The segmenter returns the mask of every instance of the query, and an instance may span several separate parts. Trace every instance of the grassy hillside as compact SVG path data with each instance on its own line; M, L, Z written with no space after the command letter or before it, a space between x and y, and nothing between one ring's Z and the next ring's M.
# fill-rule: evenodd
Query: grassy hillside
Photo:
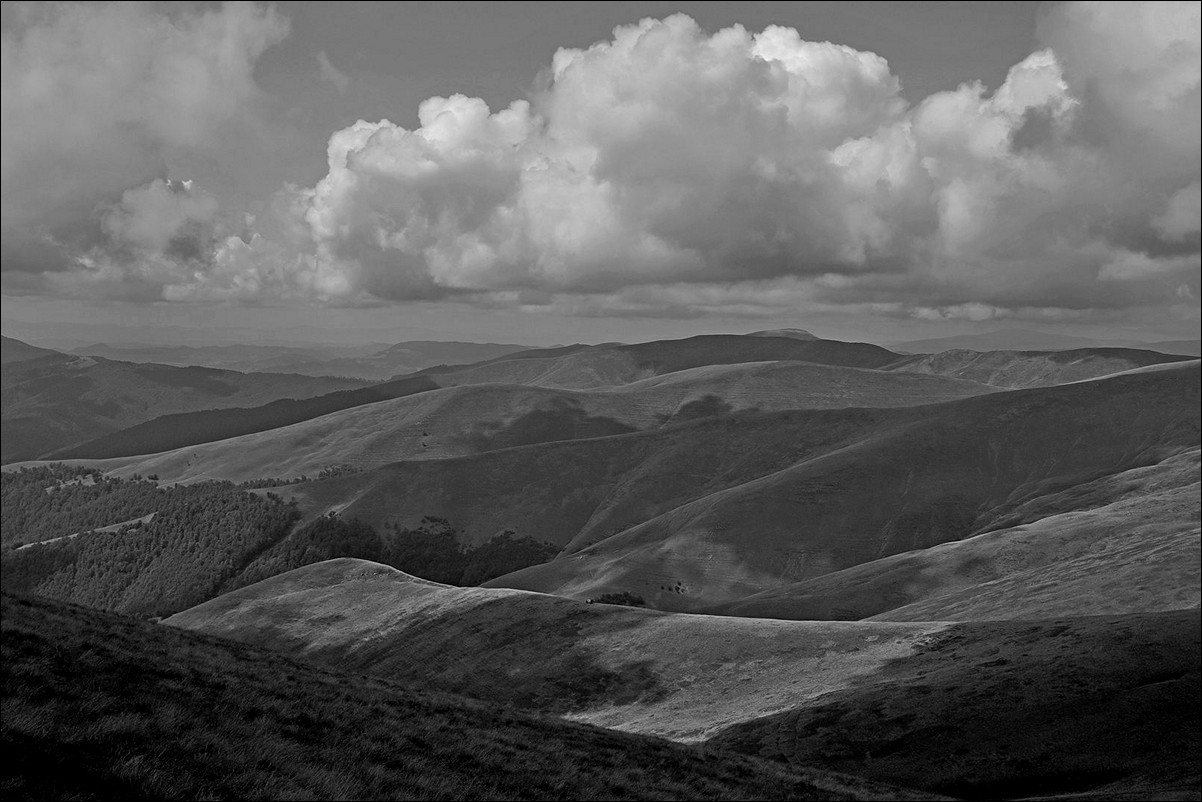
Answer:
M478 365L438 373L438 380L445 386L462 384L495 383L521 384L562 389L589 389L618 386L642 379L697 367L768 361L801 361L817 364L876 369L895 361L899 356L875 345L822 340L804 340L786 336L705 335L678 340L657 341L633 345L609 344L523 352Z
M377 470L282 488L313 516L335 511L345 518L360 518L380 531L389 524L412 528L426 515L445 517L475 545L505 529L567 547L559 560L496 580L496 584L584 597L628 590L662 609L698 609L898 554L1081 508L1070 490L1103 476L1156 463L1178 451L1198 446L1198 368L1197 364L1059 387L1002 393L921 408L732 414L632 434L504 449L469 457L396 463ZM1107 422L1128 421L1118 434Z
M1177 340L1148 343L1142 346L1146 349L1169 354L1175 354L1196 357L1202 356L1202 341L1196 339L1192 340Z
M883 620L965 620L1030 618L1078 614L1110 614L1184 609L1199 606L1202 581L1202 552L1199 541L1199 451L1195 447L1151 467L1133 469L1030 501L1013 516L1029 522L1004 527L960 541L896 555L754 595L708 611L719 614L810 620L855 620L873 617ZM1059 508L1073 511L1048 514Z
M437 384L424 375L354 389L344 390L303 399L281 399L257 407L216 409L165 415L56 452L49 459L103 459L155 453L271 430L346 409L425 392L437 388ZM316 463L315 471L335 460ZM270 472L260 471L253 476L263 476ZM213 478L235 478L215 475ZM240 481L252 476L240 476Z
M60 352L49 349L40 348L16 339L5 336L0 336L0 364L8 365L12 363L53 356L61 356Z
M1125 376L1065 386L987 396L912 410L728 416L712 424L674 429L675 443L664 437L629 468L613 459L604 465L625 471L584 481L576 470L577 486L594 487L595 501L579 512L589 516L558 560L496 580L495 585L582 596L621 591L636 593L662 609L697 609L897 554L963 539L1014 521L1010 516L1029 502L1125 469L1150 465L1179 450L1199 445L1199 370L1194 363L1175 370ZM535 519L523 530L535 536L553 523ZM1052 500L1041 510L1042 517L1070 508ZM367 497L360 497L348 509L367 511ZM606 443L611 449L637 438L629 435ZM502 510L518 504L507 492ZM1118 432L1108 422L1124 420ZM549 475L524 473L547 482ZM565 514L560 525L572 528Z
M204 368L128 363L89 357L54 355L5 364L0 402L2 410L0 460L6 463L43 457L58 450L163 415L204 409L255 406L284 398L305 398L363 385L363 381L282 374L248 374Z
M970 622L955 625L919 645L914 653L851 685L759 721L736 725L711 742L783 761L849 771L969 799L1052 797L1104 800L1197 799L1202 791L1197 757L1202 746L1202 636L1198 609L1168 613L1034 621Z
M1199 732L1199 611L1144 615L969 623L807 622L670 614L505 590L447 588L368 563L339 559L285 574L211 601L167 620L173 626L267 646L341 670L401 680L420 678L433 687L622 729L688 741L703 739L801 765L816 764L973 798L1096 792L1109 786L1131 792L1133 799L1179 798L1197 793Z
M920 354L903 358L890 365L886 369L942 375L1010 389L1050 386L1075 381L1086 380L1150 365L1189 361L1191 357L1130 348L1081 348L1061 351L997 351L949 350L930 355Z
M620 386L636 380L691 368L770 360L799 360L816 365L875 367L895 360L897 356L876 346L784 337L726 335L631 345L576 346L519 352L469 366L433 368L374 387L295 402L279 402L257 409L232 408L164 417L53 453L54 459L107 459L139 454L151 454L271 430L339 411L440 387L488 384L501 384L538 389L578 390ZM797 407L926 403L985 391L972 383L893 381L856 376L845 378L817 375L814 391L807 393L803 385ZM584 405L580 397L566 396L552 403L552 430L561 430ZM426 440L388 455L387 461L423 456L430 443ZM674 395L661 393L654 411L638 404L636 418L665 413L662 408ZM602 399L592 404L605 410L602 415L629 409L632 404ZM475 452L449 443L445 437L436 441L441 455ZM773 382L778 396L783 384L797 384L782 377ZM503 418L483 422L495 428L512 422ZM898 390L897 401L881 401L892 397L888 387ZM209 470L205 476L234 478ZM501 399L501 410L513 406ZM517 415L533 410L529 403ZM415 426L423 423L410 418L408 422ZM339 448L353 453L354 446ZM355 461L344 455L339 461ZM596 433L615 433L613 428Z
M823 694L910 652L916 642L947 627L937 623L814 623L680 615L502 589L457 588L422 580L380 564L340 558L301 568L232 592L168 618L165 623L269 647L314 660L337 670L425 682L429 687L686 741L698 741L732 724L786 708L796 698Z
M176 482L215 477L240 481L256 477L311 475L326 464L347 464L370 469L401 460L425 460L477 454L521 445L608 436L747 409L768 410L906 406L948 400L996 391L979 384L942 377L867 370L796 362L767 362L694 368L635 382L609 390L574 391L522 385L482 384L431 390L384 402L371 403L256 434L126 461L119 473L153 473ZM162 426L156 421L81 447L64 456L127 452L123 436L156 427L160 430L159 446L204 433L196 424ZM232 426L252 426L257 416L238 417L230 411L180 416L176 418L227 417ZM280 402L270 407L314 408L323 398L304 402ZM393 384L338 394L363 399ZM430 377L407 379L415 388ZM141 451L164 450L146 443Z
M890 799L926 797L891 787L812 770L797 770L734 754L543 718L383 680L329 672L264 650L76 607L5 594L1 599L3 713L0 738L6 758L0 784L7 800L62 798L243 799L319 798L486 799Z

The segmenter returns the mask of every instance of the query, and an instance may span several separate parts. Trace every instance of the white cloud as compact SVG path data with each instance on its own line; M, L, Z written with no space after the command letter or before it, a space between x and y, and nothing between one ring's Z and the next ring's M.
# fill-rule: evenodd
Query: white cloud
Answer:
M245 114L258 92L251 73L261 52L287 35L288 21L269 8L237 2L207 11L183 9L169 16L144 3L116 4L58 4L18 8L16 25L4 31L0 49L3 119L0 140L0 173L6 270L25 260L21 249L47 231L86 226L94 205L164 173L172 154L201 151L214 153L227 144L218 140L223 126Z
M1099 310L1187 304L1198 297L1199 12L1197 4L1076 4L1052 9L1040 25L1045 48L1016 65L995 92L971 83L908 107L884 59L843 46L803 41L796 31L773 26L757 34L736 26L709 35L683 14L618 28L609 41L556 53L539 92L494 113L482 100L458 95L423 102L417 129L363 120L330 136L327 175L311 188L286 188L249 232L217 231L208 259L180 265L161 291L169 299L310 299L347 304L432 299L518 307L551 307L579 314L762 314L791 308L839 305L921 317L981 320L1046 313L1060 319ZM143 215L154 232L169 228L179 210L156 222ZM337 87L339 74L319 53L319 68Z

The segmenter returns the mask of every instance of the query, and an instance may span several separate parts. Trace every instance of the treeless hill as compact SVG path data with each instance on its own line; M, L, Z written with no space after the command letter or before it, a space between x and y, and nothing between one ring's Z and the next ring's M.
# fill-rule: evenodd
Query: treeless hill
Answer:
M894 778L937 792L965 791L975 798L1120 789L1147 800L1197 791L1199 611L1151 615L1010 622L924 623L782 621L663 613L505 590L448 588L361 560L333 560L278 576L168 618L169 625L273 648L339 670L397 680L420 679L432 687L620 729L690 742L706 739L778 759Z
M634 468L614 478L571 476L574 486L595 488L605 495L587 506L589 518L558 559L494 580L489 584L581 597L623 590L640 595L661 609L694 610L898 554L959 540L1008 524L1032 499L1048 498L1040 517L1063 511L1052 495L1104 476L1154 463L1199 443L1199 366L1191 362L1177 369L1112 377L1096 381L985 396L914 409L738 415L671 431L680 441L667 443L667 432ZM559 508L564 529L573 529L572 509ZM551 481L546 472L521 474L535 481ZM348 507L352 512L369 508L362 497ZM499 510L518 503L505 491ZM536 519L527 531L542 533L545 523ZM611 446L642 437L610 438Z
M1147 343L1140 346L1145 349L1168 354L1176 354L1197 357L1202 356L1202 341L1195 339L1191 340L1176 340Z
M40 348L16 339L5 336L0 336L0 364L9 365L7 364L52 356L61 356L60 352L49 349Z
M469 455L517 446L619 434L746 409L766 410L904 406L943 401L996 391L983 385L949 378L792 362L768 362L694 368L639 381L611 390L574 391L522 385L480 384L428 390L432 377L422 376L396 382L428 382L407 396L358 406L267 431L179 449L124 462L117 474L153 474L174 482L218 478L240 481L266 476L287 477L317 474L324 465L342 464L373 469L398 460L426 460ZM64 453L68 456L104 455L103 445L114 451L154 424L145 424ZM197 432L197 426L165 428L166 434ZM373 387L340 394L359 396L379 391ZM280 402L272 406L316 404L311 402Z
M69 605L7 595L2 596L4 714L0 730L5 756L2 781L6 799L142 798L151 799L348 799L849 799L925 799L928 795L827 772L791 769L759 759L541 717L405 684L331 672L263 649Z
M756 335L705 335L677 340L669 340L630 345L614 344L523 352L474 366L437 373L439 382L444 385L491 382L524 384L565 389L588 389L621 385L642 379L702 366L785 360L864 368L880 368L897 360L899 356L875 345L762 334Z
M950 350L930 355L920 354L903 358L890 365L885 369L943 375L1010 389L1041 387L1094 378L1150 365L1188 361L1191 357L1130 348L1086 348L1060 351L994 351Z
M1020 507L1013 517L1032 522L999 528L967 539L888 557L762 593L706 611L719 614L809 620L956 620L1007 619L1161 611L1199 607L1201 580L1199 450L1194 447L1153 466L1132 469L1035 499Z
M315 396L337 390L364 385L363 381L281 374L248 374L213 369L119 362L98 358L54 354L45 357L5 363L1 396L3 444L0 461L6 462L41 457L59 449L162 415L193 410L265 404L276 399Z
M1107 340L1022 329L1001 329L996 331L897 342L888 344L890 349L911 354L936 354L947 351L968 349L979 352L1000 351L1055 351L1107 347L1122 347L1131 345L1128 341L1116 340Z
M52 454L54 459L100 459L154 453L261 432L305 421L328 413L435 388L491 383L566 390L613 388L636 380L696 367L761 361L798 360L814 364L871 368L896 360L897 355L873 345L776 337L720 335L626 346L616 344L582 345L519 352L474 365L432 368L366 388L298 401L279 401L262 408L215 410L159 418ZM932 384L928 401L967 395L972 384L948 385L943 394ZM923 403L906 397L912 394L896 384L904 403ZM426 453L424 449L392 456L394 460ZM889 393L874 393L875 398L887 398Z
M911 652L915 643L947 628L947 624L800 622L681 615L504 589L458 588L422 580L386 566L361 560L337 559L300 568L231 592L164 620L168 625L251 643L315 661L337 670L401 680L421 679L431 688L568 716L576 719L695 743L732 724L788 708L795 700L820 696Z
M528 346L508 344L429 341L407 341L391 345L379 344L351 346L311 345L286 346L253 344L194 346L114 346L99 344L73 349L72 353L135 362L148 362L185 366L200 366L250 372L296 373L313 376L343 376L378 381L440 365L474 363L528 349Z

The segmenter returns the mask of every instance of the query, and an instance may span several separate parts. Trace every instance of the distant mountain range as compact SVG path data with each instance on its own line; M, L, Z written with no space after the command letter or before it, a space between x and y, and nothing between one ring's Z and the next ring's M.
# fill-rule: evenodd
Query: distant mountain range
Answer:
M70 353L133 362L188 366L200 366L248 372L292 373L315 376L334 376L381 380L438 365L473 363L525 350L528 346L508 344L426 341L413 341L389 345L379 344L340 347L255 345L199 346L113 346L98 344L71 349Z
M1198 357L1202 351L1202 340L1180 340L1148 342L1125 339L1098 339L1020 329L1003 329L991 332L896 342L887 345L892 349L903 353L920 354L934 354L950 350L968 349L978 351L1053 351L1107 347L1130 348L1157 351L1163 353Z
M304 398L368 384L364 380L268 373L246 373L202 367L184 367L116 361L100 357L78 356L39 348L5 337L3 343L2 409L0 427L3 433L0 459L5 463L48 455L64 447L88 441L162 415L195 410L258 405L285 398Z

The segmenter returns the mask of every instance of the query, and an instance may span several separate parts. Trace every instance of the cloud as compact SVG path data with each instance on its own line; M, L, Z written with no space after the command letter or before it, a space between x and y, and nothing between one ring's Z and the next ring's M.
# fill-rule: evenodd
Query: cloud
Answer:
M319 51L316 56L321 79L329 83L340 93L344 93L349 86L350 81L349 77L334 66L325 52L326 51Z
M245 232L214 230L208 257L182 260L160 291L169 300L318 300L339 305L447 299L488 306L551 308L587 315L776 314L789 309L839 307L932 319L1055 318L1116 314L1126 308L1196 306L1198 287L1199 10L1197 4L1106 4L1055 6L1039 23L1044 48L1013 67L1004 83L993 91L975 82L907 106L884 58L844 46L804 41L796 30L772 26L756 34L737 25L709 35L684 14L617 28L606 42L558 51L530 97L495 112L477 97L434 97L421 104L417 128L361 120L329 137L327 175L311 187L286 187ZM120 245L112 228L105 248Z
M226 126L245 115L258 94L251 72L261 52L287 35L288 21L269 8L236 2L208 10L183 9L168 16L143 3L122 4L61 4L19 7L13 27L4 31L0 53L3 119L0 140L0 174L5 270L38 271L65 265L45 262L57 241L73 247L91 245L97 234L93 210L126 190L166 174L173 156L198 153L219 154L227 145L220 136Z

